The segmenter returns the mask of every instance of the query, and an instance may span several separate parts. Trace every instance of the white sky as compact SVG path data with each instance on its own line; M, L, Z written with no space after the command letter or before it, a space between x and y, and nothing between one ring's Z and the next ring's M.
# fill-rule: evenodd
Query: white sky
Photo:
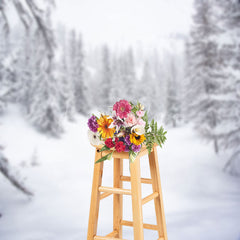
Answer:
M191 23L192 5L192 0L56 0L56 17L60 23L70 28L74 28L82 33L84 38L85 43L93 45L98 45L102 43L106 43L118 46L132 45L136 43L146 45L153 45L157 46L161 45L162 39L172 34L187 34Z

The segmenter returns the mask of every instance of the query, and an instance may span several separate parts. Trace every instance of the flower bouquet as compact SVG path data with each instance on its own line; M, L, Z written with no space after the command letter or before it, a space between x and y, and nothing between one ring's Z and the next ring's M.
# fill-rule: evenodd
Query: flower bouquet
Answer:
M138 102L137 104L133 104L133 103L126 100L120 100L113 105L111 116L102 114L98 117L93 114L88 120L88 128L89 126L88 136L91 144L95 146L100 145L104 146L99 150L102 151L107 150L111 152L100 159L95 163L111 159L114 151L121 152L129 152L129 158L131 162L133 162L141 150L142 146L145 145L148 150L150 154L155 143L162 147L162 145L166 139L166 131L164 131L163 127L158 128L157 122L153 120L149 123L147 111L144 110L144 106Z

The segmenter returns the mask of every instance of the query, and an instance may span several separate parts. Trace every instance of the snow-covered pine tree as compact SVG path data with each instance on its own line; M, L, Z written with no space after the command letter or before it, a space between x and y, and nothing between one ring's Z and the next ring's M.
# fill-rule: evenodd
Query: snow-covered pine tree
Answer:
M191 36L189 54L191 61L189 65L188 77L190 78L190 84L188 87L187 91L188 102L187 102L189 118L194 122L198 131L206 138L213 133L213 129L217 127L218 122L215 109L216 107L216 102L213 94L218 90L219 84L216 77L217 73L214 69L217 69L217 46L216 39L214 38L219 31L216 20L213 7L211 0L194 0L195 14L193 18L194 23L191 32ZM218 150L217 137L214 137L214 146L216 153Z
M128 90L129 88L128 95L135 101L137 100L132 97L133 96L135 95L136 79L136 70L134 54L132 48L129 48L126 53L126 60L127 64L126 69L126 77L128 85Z
M240 94L239 90L240 82L240 47L239 43L240 31L240 2L236 0L221 0L219 1L215 1L215 5L219 7L218 23L221 27L222 31L218 38L219 39L218 45L219 67L219 78L221 81L221 85L215 97L218 104L216 110L219 120L218 128L214 132L212 137L217 136L219 143L220 149L226 148L230 150L231 155L224 168L232 174L240 175Z
M166 87L163 68L163 64L160 60L159 55L157 50L155 49L153 53L152 60L153 69L153 73L154 81L153 79L154 85L154 90L156 91L154 111L156 112L156 116L154 117L162 117L161 115L163 114L165 107L164 107L166 103L165 99L166 97Z
M176 62L173 56L169 56L169 63L168 70L169 68L167 79L167 88L166 103L165 118L164 120L167 125L174 127L176 127L179 119L180 112L180 108L179 89L178 74L176 64Z
M58 76L59 92L59 99L61 112L67 116L67 117L70 121L74 120L75 108L75 101L73 83L70 78L69 75L69 69L67 63L68 58L67 57L67 52L65 35L65 31L61 33L62 54L60 60L58 69L58 73L57 78Z
M33 78L33 87L34 91L31 100L32 98L30 109L29 118L33 125L37 127L41 131L50 134L54 136L58 136L62 132L62 128L60 120L61 115L59 103L59 91L57 82L56 78L54 74L54 64L53 53L49 51L45 44L43 43L44 39L42 35L37 32L34 41L35 41L34 45L35 47L34 72L32 76ZM50 14L48 11L47 16L49 24L48 25L50 28Z
M107 109L113 102L113 98L111 88L114 87L112 83L113 74L112 73L112 66L111 61L112 63L110 51L108 46L106 45L105 44L102 48L101 55L101 60L100 77L98 86L99 90L99 94L98 98L100 99L102 106L104 109L105 110L109 110Z
M32 82L32 73L33 69L32 62L34 56L34 52L35 50L32 45L33 31L32 30L27 28L23 31L19 37L20 37L20 42L18 46L17 56L15 64L14 63L17 82L16 86L15 88L17 93L16 100L18 102L22 105L24 112L28 115L30 112L31 97L33 89Z
M6 93L5 80L6 70L4 65L4 61L6 56L5 50L6 52L5 43L4 45L5 40L5 36L4 32L2 28L2 26L0 26L0 87L0 114L4 112L6 105Z
M85 115L88 114L89 109L88 102L87 93L87 89L85 81L85 73L84 58L83 45L81 33L77 39L75 30L72 30L70 34L69 51L69 57L70 55L69 64L70 76L70 80L73 84L75 101L75 107L77 111L78 112Z
M110 87L109 89L112 102L109 104L113 105L116 101L119 101L119 99L122 99L122 94L123 92L121 88L121 73L119 61L119 56L116 55L118 54L112 54L112 58L111 63L112 61L111 68L111 75L112 77Z
M123 89L122 93L124 98L135 101L138 99L135 99L135 92L136 80L135 67L135 63L134 58L133 51L130 47L128 50L123 53L120 59L120 67L121 77L122 79L121 84Z
M146 106L148 106L148 109L146 109L148 112L150 118L154 117L154 116L157 112L157 96L158 94L156 86L157 84L156 79L154 74L154 70L152 64L151 64L149 59L146 59L143 64L142 67L142 73L140 77L140 81L136 82L137 86L135 86L135 93L137 98L140 102Z

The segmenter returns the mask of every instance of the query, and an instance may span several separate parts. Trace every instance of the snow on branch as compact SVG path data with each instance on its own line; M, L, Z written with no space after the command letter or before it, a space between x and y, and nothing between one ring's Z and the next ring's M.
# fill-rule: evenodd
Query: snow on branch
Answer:
M45 14L44 16L45 11L39 7L35 0L5 0L1 0L0 5L0 12L3 22L3 27L6 33L10 32L9 31L9 23L7 15L6 5L8 4L12 4L16 10L18 16L26 29L28 29L32 22L32 19L36 24L38 28L44 39L45 43L45 44L49 52L49 53L51 57L53 53L53 49L55 45L53 35L51 30L48 26L45 20ZM48 5L54 5L54 0L50 0L52 1L48 1Z
M8 161L0 151L0 171L4 176L5 177L11 182L11 184L23 193L29 196L33 196L33 193L26 188L22 182L18 180L16 176L17 176L16 172L12 171L12 170L8 162ZM1 147L0 149L1 151Z

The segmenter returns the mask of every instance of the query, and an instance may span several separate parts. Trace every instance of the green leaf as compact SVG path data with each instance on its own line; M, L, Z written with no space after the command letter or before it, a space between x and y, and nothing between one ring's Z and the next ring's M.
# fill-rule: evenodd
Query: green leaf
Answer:
M100 151L99 149L100 152L108 150L110 150L110 147L109 149L106 145L102 147Z
M133 151L129 151L129 158L131 162L135 162L134 161L136 158L138 154L139 153L137 153Z
M113 152L112 152L108 154L96 161L95 164L106 160L110 160L112 158Z

